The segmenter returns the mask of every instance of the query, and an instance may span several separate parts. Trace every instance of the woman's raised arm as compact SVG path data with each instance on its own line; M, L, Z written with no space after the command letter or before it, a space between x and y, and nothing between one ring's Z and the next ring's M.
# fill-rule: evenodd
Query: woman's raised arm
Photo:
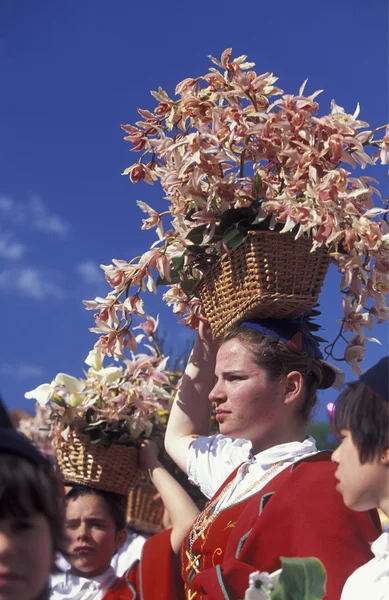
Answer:
M208 396L214 384L214 378L217 344L213 339L208 325L201 322L198 336L188 362L170 414L165 440L165 447L170 456L182 470L186 473L186 463L189 446L196 437L209 434L211 404Z

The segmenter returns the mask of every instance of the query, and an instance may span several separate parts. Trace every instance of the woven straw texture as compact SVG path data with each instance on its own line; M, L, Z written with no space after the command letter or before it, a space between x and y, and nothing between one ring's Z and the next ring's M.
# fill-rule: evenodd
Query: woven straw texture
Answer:
M127 525L143 533L155 534L163 530L163 526L162 522L164 511L164 506L161 498L157 495L157 491L154 486L146 482L142 482L138 485L130 490L128 497L127 512Z
M206 274L198 286L197 291L214 336L221 336L235 323L243 318L261 317L266 318L296 318L317 304L318 299L330 261L327 249L322 247L311 253L312 242L304 238L294 239L294 233L282 234L270 231L250 232L244 242L229 254L222 257Z
M100 443L91 445L89 435L71 431L67 441L60 436L55 439L55 445L58 464L65 482L86 486L123 495L127 495L129 491L139 480L140 472L137 467L138 459L138 450L134 447L114 444L107 448Z

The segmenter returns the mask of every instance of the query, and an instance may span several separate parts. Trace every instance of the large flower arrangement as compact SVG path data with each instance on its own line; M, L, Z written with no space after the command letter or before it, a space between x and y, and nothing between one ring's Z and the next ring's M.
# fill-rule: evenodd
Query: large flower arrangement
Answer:
M84 302L87 308L96 311L94 331L100 335L96 348L103 353L116 357L123 357L126 347L135 350L136 341L131 329L133 315L145 316L141 294L147 290L155 292L158 283L169 286L163 298L188 326L196 328L201 317L201 306L195 287L210 266L224 254L240 244L251 229L274 229L280 233L295 232L295 237L308 236L313 240L313 249L325 245L342 275L341 286L344 315L340 335L347 343L345 358L357 371L365 349L365 328L371 328L374 317L379 323L387 319L386 294L389 288L388 267L388 236L385 207L375 207L373 197L379 194L373 185L375 180L368 176L351 177L351 168L373 165L380 159L383 164L389 163L389 129L382 140L375 139L376 131L358 118L359 108L351 116L333 101L329 115L319 116L316 98L320 91L305 96L305 81L297 95L285 94L275 84L277 80L271 73L257 74L244 55L232 60L231 49L226 49L219 60L210 57L215 66L204 76L186 79L176 86L177 99L173 99L161 88L151 93L158 103L154 111L139 109L141 120L132 125L122 125L134 152L142 153L140 158L123 172L134 183L160 181L167 202L167 211L159 212L139 200L139 208L147 214L141 229L156 228L157 240L145 253L133 260L114 260L110 266L101 266L112 289L106 297Z
M167 410L172 401L172 388L166 367L168 359L159 352L155 334L158 322L149 316L142 326L148 332L137 337L138 342L151 341L154 345L144 344L146 352L134 354L121 365L103 367L104 356L97 350L92 350L85 361L89 368L85 373L85 377L79 379L60 372L50 384L43 384L24 395L29 399L36 399L40 406L44 406L51 425L51 437L62 436L65 440L72 429L76 431L88 434L92 443L102 442L107 446L116 443L135 446L140 436L149 436L153 426L153 419L158 419L158 411Z

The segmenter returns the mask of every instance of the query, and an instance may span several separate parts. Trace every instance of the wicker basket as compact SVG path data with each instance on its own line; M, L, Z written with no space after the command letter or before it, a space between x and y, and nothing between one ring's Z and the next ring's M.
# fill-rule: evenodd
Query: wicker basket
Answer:
M294 233L281 233L269 231L249 232L244 242L230 253L223 256L206 274L198 286L197 291L214 336L221 335L236 322L244 318L262 317L283 318L296 318L317 304L318 297L331 260L327 250L324 246L311 253L312 241L304 238L294 239Z
M71 431L67 441L60 436L55 439L55 446L58 464L65 483L69 482L123 495L127 495L130 489L138 482L140 475L138 468L138 452L136 448L118 444L114 444L107 448L100 443L91 445L89 435Z
M162 523L164 511L164 505L154 486L146 482L142 482L130 490L128 497L127 512L127 525L143 533L155 534L163 530L163 525Z

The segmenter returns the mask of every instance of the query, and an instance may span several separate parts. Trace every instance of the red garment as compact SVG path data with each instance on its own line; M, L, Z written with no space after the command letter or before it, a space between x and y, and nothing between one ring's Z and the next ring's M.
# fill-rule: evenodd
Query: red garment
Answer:
M257 493L250 498L221 512L201 537L192 545L198 561L190 567L188 563L188 538L184 543L182 553L183 572L187 600L236 600L243 597L248 586L249 575L257 570L271 573L281 567L280 557L316 557L323 563L327 573L327 579L325 600L339 600L344 583L352 572L372 557L369 544L376 538L380 528L377 511L361 513L352 511L345 506L341 495L336 492L334 473L336 468L330 461L330 453L324 452L303 459L273 478ZM236 475L235 470L217 493Z
M175 600L176 598L174 575L172 564L172 551L170 541L171 530L167 530L148 539L143 546L141 561L137 561L107 592L104 596L103 600Z
M281 567L280 557L318 557L327 570L327 584L325 600L339 600L342 588L349 575L357 568L372 558L369 545L381 533L377 511L358 513L345 507L341 495L335 491L334 465L330 461L330 453L324 452L305 458L286 469L267 483L261 490L249 498L220 512L201 537L192 545L196 558L192 565L188 559L188 537L184 542L182 550L182 576L185 582L185 600L236 600L244 598L245 591L248 587L249 575L256 570L272 572ZM174 577L171 560L170 532L164 532L146 541L140 563L127 574L104 596L104 600L177 600L174 585ZM236 476L236 469L218 491L216 495Z

